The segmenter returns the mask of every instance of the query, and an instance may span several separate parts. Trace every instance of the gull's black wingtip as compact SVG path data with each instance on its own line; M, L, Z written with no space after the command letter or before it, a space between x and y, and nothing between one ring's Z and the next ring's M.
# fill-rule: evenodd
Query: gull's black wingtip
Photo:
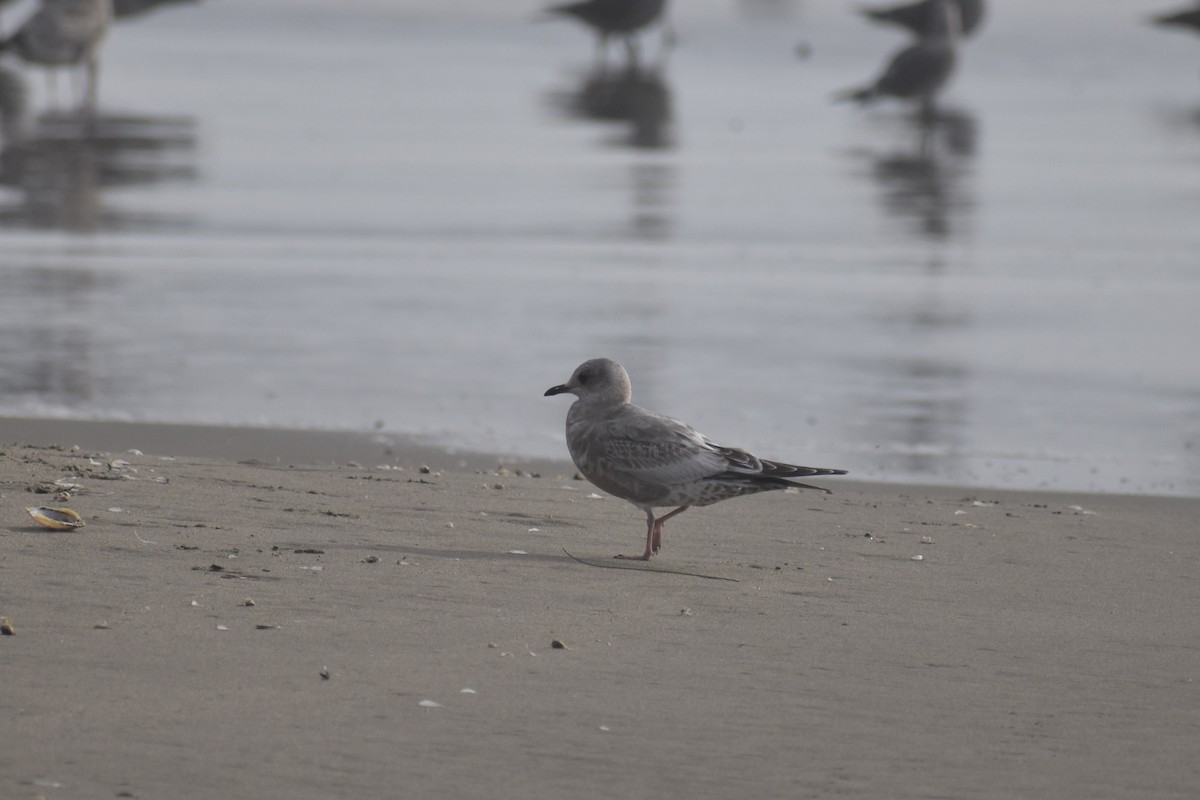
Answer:
M818 472L811 473L813 477L820 477L844 475L848 474L847 470L827 468L820 468ZM794 481L786 481L791 485L800 488L812 489L823 492L832 495L833 491L824 487L815 486Z

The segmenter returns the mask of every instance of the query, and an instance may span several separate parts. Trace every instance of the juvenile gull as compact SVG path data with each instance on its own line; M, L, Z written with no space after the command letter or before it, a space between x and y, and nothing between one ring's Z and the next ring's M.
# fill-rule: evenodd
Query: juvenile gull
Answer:
M545 397L569 392L577 397L566 418L566 437L570 455L581 473L602 490L629 502L647 514L646 551L640 556L616 556L647 561L661 548L664 522L692 506L704 506L738 496L794 487L830 491L794 481L787 478L846 474L846 470L806 467L764 460L740 449L718 446L686 424L631 404L631 382L623 366L605 357L583 362L567 382L547 389ZM672 506L676 509L656 519L653 509Z
M885 96L919 101L927 111L932 108L934 98L949 80L955 69L957 60L957 43L960 27L957 5L946 0L935 0L934 7L919 40L896 54L877 80L869 86L840 93L836 99L849 99L864 103Z

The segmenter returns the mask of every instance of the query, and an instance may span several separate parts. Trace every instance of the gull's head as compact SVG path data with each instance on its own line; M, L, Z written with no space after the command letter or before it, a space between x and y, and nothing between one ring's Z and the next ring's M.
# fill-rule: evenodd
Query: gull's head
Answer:
M546 390L544 397L565 393L572 393L581 400L615 405L627 403L631 400L631 385L627 372L619 363L607 358L597 358L586 361L576 368L569 381Z

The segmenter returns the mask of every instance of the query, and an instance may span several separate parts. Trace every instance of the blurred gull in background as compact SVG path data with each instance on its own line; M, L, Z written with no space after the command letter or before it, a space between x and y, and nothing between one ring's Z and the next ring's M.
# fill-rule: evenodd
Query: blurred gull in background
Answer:
M50 67L83 65L86 71L87 81L83 96L83 107L89 111L95 110L97 95L98 65L98 51L113 15L112 0L43 0L39 9L9 37L0 43L0 51L13 51L28 63Z
M1151 21L1156 24L1169 27L1190 28L1200 34L1200 4L1195 7L1180 11L1164 13L1153 17Z
M935 0L932 11L918 41L897 53L877 80L868 86L843 92L835 97L839 100L854 100L861 103L867 103L881 97L894 97L899 99L919 101L926 112L932 110L934 97L946 84L954 72L957 61L957 41L959 36L960 24L957 5L947 0Z
M598 36L598 60L603 62L609 37L613 35L621 35L624 39L630 64L636 64L638 56L635 34L657 21L663 16L666 0L581 0L553 6L546 9L548 14L574 17L595 30ZM664 33L664 41L668 41L668 35Z
M938 13L936 8L942 0L921 0L920 2L895 6L862 8L859 12L875 21L902 26L919 35L929 27L932 17ZM983 0L952 0L957 7L961 22L961 32L964 37L971 36L983 21L985 11Z

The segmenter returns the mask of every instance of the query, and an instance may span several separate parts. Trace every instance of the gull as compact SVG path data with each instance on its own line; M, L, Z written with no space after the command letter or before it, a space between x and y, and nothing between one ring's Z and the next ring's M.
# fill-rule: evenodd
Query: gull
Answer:
M935 0L934 7L918 41L897 53L877 80L869 86L840 93L836 99L849 99L864 103L886 96L920 101L926 112L932 108L934 98L949 80L955 69L957 60L957 42L960 26L957 6L947 0Z
M10 37L0 44L0 50L11 49L27 62L47 66L58 66L84 64L87 72L87 85L85 95L85 105L89 110L95 107L97 86L98 50L113 15L112 0L43 0L41 7Z
M646 549L642 555L616 557L649 561L661 548L664 522L693 506L704 506L738 496L791 488L829 490L794 481L789 478L847 474L845 470L799 466L761 459L741 449L720 446L684 423L631 404L631 384L627 372L619 363L607 358L595 358L580 365L566 383L549 388L544 396L572 393L578 398L569 409L566 421L566 435L569 452L579 471L597 487L634 505L647 515ZM676 509L656 518L653 509L672 506Z
M917 3L886 7L861 8L860 13L875 21L894 24L904 27L919 35L927 28L929 18L934 12L938 0L921 0ZM961 19L962 32L963 36L970 36L982 23L985 9L983 0L953 0L958 8Z
M546 13L574 17L595 30L599 37L598 46L600 54L606 49L608 38L614 34L623 36L631 63L636 61L637 52L633 34L658 20L663 14L666 0L581 0L548 7Z

